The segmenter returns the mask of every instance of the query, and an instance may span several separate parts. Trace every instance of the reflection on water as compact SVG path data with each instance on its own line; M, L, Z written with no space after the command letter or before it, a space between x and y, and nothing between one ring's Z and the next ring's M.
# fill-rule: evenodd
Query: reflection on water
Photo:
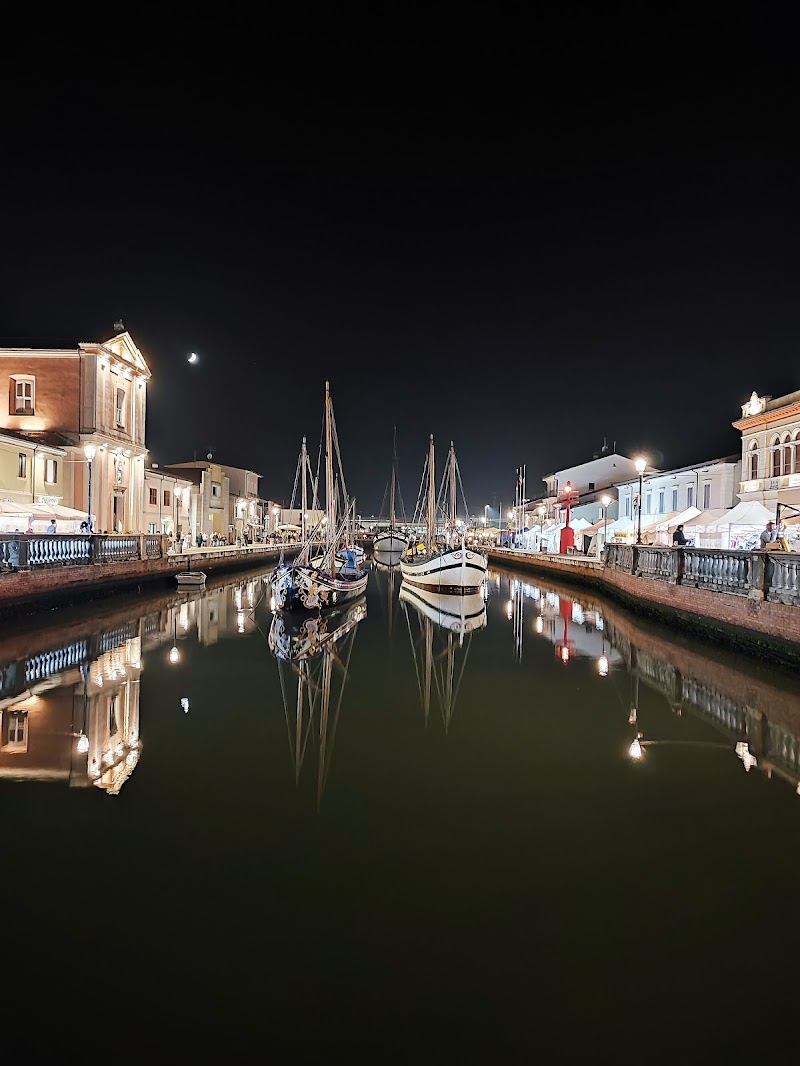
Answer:
M302 612L275 611L269 633L268 644L277 659L287 732L295 779L298 785L309 742L318 747L317 804L319 809L327 781L357 625L366 617L366 598L361 599L315 616Z
M533 1018L555 1032L554 1061L585 1032L580 1052L594 1053L598 1033L639 1055L655 1033L677 1034L669 1061L683 1061L688 1032L693 1051L706 1039L716 1054L728 1033L740 1048L742 1003L753 1017L793 1018L794 986L779 973L792 953L800 803L792 793L800 778L800 688L796 674L714 649L636 618L600 598L494 569L479 596L438 596L402 583L395 572L374 568L366 599L320 618L274 614L264 574L146 598L132 597L47 615L0 630L0 805L7 829L1 852L14 898L3 940L3 960L15 993L14 1022L30 1031L86 1039L61 966L43 966L42 959L103 960L95 982L108 986L107 1009L91 1009L91 1046L115 1048L123 1002L132 1040L145 1039L143 1062L166 1031L182 1059L211 1043L226 1062L241 1038L259 1061L353 1062L355 1045L377 1062L517 1061L529 1054ZM125 908L102 890L123 884ZM109 959L121 914L126 937Z
M473 632L484 627L487 621L486 603L483 592L465 595L447 595L405 584L400 587L399 599L405 610L416 678L426 727L429 720L432 686L435 690L445 732L448 730L467 663Z
M725 747L739 759L747 772L756 767L770 777L775 773L793 785L800 795L800 693L783 671L762 669L756 676L754 663L717 654L714 658L696 642L665 639L665 630L635 622L631 615L607 603L567 590L496 572L488 575L497 596L508 586L506 613L511 626L515 660L521 661L526 634L532 633L534 639L545 639L552 645L556 658L566 666L580 657L595 661L598 676L617 686L617 693L626 710L631 742L626 747L627 756L637 762L645 758L649 748L658 746ZM686 714L712 725L719 738L706 740L652 735L639 713L641 683L663 696L676 719Z
M122 621L112 612L104 626L85 619L72 639L66 640L57 621L0 642L0 779L23 781L63 781L71 787L94 786L116 795L135 770L141 755L140 724L140 693L143 657L163 645L169 645L168 660L174 667L181 663L181 641L192 640L211 646L225 634L246 632L255 626L249 615L263 582L261 577L188 597L183 594L161 597L156 608L132 621ZM191 701L187 695L181 699L181 708L188 713Z

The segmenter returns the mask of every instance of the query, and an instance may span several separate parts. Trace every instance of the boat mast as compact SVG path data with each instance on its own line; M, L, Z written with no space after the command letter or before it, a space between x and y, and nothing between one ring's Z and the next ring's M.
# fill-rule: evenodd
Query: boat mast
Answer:
M429 445L429 473L428 496L428 516L427 549L429 555L432 554L436 531L435 512L435 479L434 456L434 441L433 434L431 434Z
M456 526L456 476L455 455L453 442L451 441L449 460L449 523L451 532L455 532Z
M390 530L394 532L395 522L395 489L396 467L396 427L394 427L394 442L390 492Z
M305 545L307 533L306 517L307 511L307 483L306 479L307 457L307 449L306 438L304 435L302 439L301 458L302 480L301 505L301 543Z
M335 537L336 509L335 504L332 446L331 406L329 381L326 381L325 425L326 445L326 504L327 526L325 537L326 551L330 550L330 562L331 576L336 578L336 565L335 554L331 549L332 543Z

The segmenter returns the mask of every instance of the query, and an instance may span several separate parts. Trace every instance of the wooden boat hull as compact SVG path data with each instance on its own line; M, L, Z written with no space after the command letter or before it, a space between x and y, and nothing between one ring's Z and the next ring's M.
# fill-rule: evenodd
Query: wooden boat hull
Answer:
M290 563L275 569L270 580L277 609L284 610L302 609L315 610L333 607L357 598L364 593L367 585L369 572L360 568L352 569L344 566L338 567L336 578L312 566L305 566Z
M485 579L488 564L487 559L483 554L472 550L459 548L440 552L430 558L424 555L420 557L401 560L401 570L404 582L444 594L455 594L477 592Z

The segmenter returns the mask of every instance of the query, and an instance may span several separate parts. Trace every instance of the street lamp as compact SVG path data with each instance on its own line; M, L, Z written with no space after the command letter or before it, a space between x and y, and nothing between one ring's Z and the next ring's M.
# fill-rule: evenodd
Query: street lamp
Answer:
M643 473L646 467L646 458L640 457L635 460L635 467L639 475L638 519L637 544L641 544L641 522L643 498Z
M93 461L96 455L96 447L92 444L87 444L84 448L84 452L87 460L88 466L88 532L92 534L92 477Z
M607 532L607 513L608 507L612 501L610 496L606 494L602 496L601 501L604 513L604 525L603 548L605 548ZM601 554L599 546L598 547L598 558Z

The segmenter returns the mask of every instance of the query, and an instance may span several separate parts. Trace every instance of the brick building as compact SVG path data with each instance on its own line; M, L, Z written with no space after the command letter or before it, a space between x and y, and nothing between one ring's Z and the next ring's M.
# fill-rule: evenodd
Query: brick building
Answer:
M85 447L95 448L91 474L92 488L92 512L96 517L95 530L108 532L141 531L144 479L146 391L150 373L145 360L128 332L124 331L101 343L77 343L74 347L0 348L0 429L22 434L31 441L49 441L55 433L66 452L62 503L87 513L89 488L89 464Z

